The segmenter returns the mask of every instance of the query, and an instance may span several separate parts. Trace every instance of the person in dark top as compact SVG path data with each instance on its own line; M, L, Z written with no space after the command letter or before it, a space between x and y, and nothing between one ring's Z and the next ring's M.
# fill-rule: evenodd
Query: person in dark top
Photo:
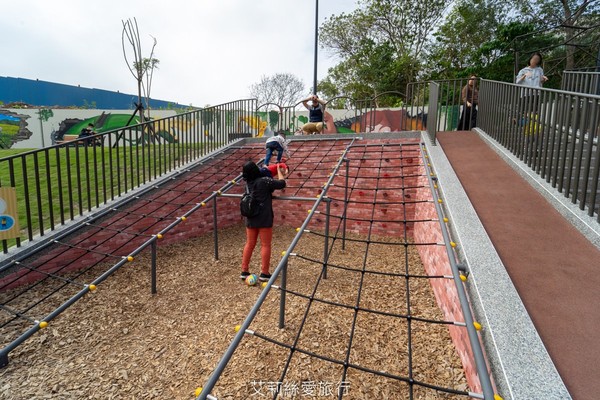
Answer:
M242 176L245 180L249 190L261 205L259 214L254 217L246 218L246 243L244 247L242 258L242 271L240 277L243 281L250 274L249 267L250 261L259 236L261 243L261 272L259 276L259 281L267 281L271 278L270 267L272 231L274 216L272 205L272 194L275 189L284 189L286 185L285 179L281 167L277 167L277 179L261 176L261 172L258 166L252 160L244 163Z
M90 139L88 138L91 136L95 134L94 129L94 124L90 123L86 127L82 129L78 137L80 139L84 139L83 142L86 146L92 144Z
M302 128L303 134L310 134L321 133L323 129L324 125L324 118L326 103L322 100L315 94L307 98L302 101L303 105L309 110L309 122L305 124ZM307 104L311 100L311 105Z
M466 85L462 89L461 96L463 108L460 120L459 119L458 130L470 130L476 126L478 98L477 79L476 75L471 75Z

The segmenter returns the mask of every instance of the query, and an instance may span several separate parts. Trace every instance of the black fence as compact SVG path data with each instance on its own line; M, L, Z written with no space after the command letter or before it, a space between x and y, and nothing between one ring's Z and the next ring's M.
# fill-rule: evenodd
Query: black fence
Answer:
M557 90L525 87L513 84L486 80L481 80L480 123L482 130L496 140L567 197L582 210L586 209L590 216L598 215L600 192L599 184L600 162L600 150L598 146L598 139L600 120L600 96Z
M231 102L122 128L83 139L74 140L0 159L0 187L16 187L18 203L18 219L22 228L20 238L1 240L4 254L13 245L20 247L25 239L33 240L37 235L41 236L97 208L125 195L149 182L211 152L237 138L253 135L253 123L256 111L256 100L250 99Z

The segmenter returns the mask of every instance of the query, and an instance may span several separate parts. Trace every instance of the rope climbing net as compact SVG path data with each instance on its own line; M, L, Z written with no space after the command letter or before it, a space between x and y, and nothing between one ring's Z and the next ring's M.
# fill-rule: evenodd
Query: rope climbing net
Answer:
M204 385L195 391L199 399L217 399L219 395L229 396L235 389L218 386L219 379L233 367L229 365L242 341L249 347L272 348L269 353L277 352L281 360L277 364L278 376L268 379L252 379L248 384L248 396L266 396L274 398L327 396L354 398L352 384L363 380L367 374L389 388L378 391L379 396L409 399L440 395L491 399L495 398L476 331L481 326L473 320L461 282L467 278L458 269L453 248L456 244L449 239L441 206L442 200L437 196L438 183L423 145L418 142L361 143L352 141L335 164L298 167L292 172L302 177L317 175L328 179L321 185L314 185L315 179L304 179L295 194L305 194L307 189L318 192L317 199L296 235L252 309L243 322L235 327L236 336ZM432 369L444 376L444 357L427 348L427 341L436 333L448 331L448 327L468 334L479 373L478 391L469 391L451 379L430 378ZM430 289L436 281L445 281L441 285L458 291L463 318L445 318L443 313L426 311L414 300L416 292ZM446 251L447 274L426 274L416 267L420 248L440 248ZM285 328L285 332L263 325L257 316L268 312L270 295L279 299L279 328ZM323 254L305 254L302 244L311 237L324 241ZM414 232L422 226L437 226L439 234L424 240L416 240ZM294 270L315 270L313 282L293 282ZM417 361L416 352L426 353L431 362ZM366 362L367 354L381 353L375 362ZM421 213L416 210L429 206L433 213ZM242 365L243 371L252 371L252 365ZM347 257L350 252L360 254L358 258ZM316 383L315 376L328 378Z

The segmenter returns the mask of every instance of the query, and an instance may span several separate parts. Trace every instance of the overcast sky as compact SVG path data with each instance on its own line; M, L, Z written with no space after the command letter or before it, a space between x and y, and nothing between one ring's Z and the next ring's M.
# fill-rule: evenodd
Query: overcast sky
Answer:
M158 39L155 55L161 62L155 74L151 96L158 99L199 106L218 104L248 96L250 85L260 80L261 76L281 72L293 73L305 82L307 94L312 85L313 65L315 2L294 0L200 0L186 2L157 0L59 0L49 1L20 0L3 2L1 11L0 46L2 53L0 76L27 78L136 94L136 82L127 69L122 54L121 36L123 19L136 17L146 57L152 45L151 35ZM320 0L319 22L334 14L351 11L356 8L356 0ZM319 49L318 79L322 79L337 60Z

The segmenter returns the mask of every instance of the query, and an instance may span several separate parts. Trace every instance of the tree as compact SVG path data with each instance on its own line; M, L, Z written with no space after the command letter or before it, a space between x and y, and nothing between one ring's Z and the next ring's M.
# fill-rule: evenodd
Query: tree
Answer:
M151 87L154 69L158 67L159 60L154 57L154 50L157 44L156 38L152 37L153 43L149 57L142 57L142 49L137 22L135 18L132 20L122 21L123 26L122 35L122 45L123 53L126 64L137 83L138 89L138 100L140 121L144 121L144 114L142 106L142 92L145 100L146 108L149 110L149 103ZM126 44L126 38L132 54L129 57Z
M499 0L460 0L456 1L428 47L428 62L425 68L428 76L433 79L444 79L464 77L475 72L476 66L486 62L480 58L482 54L478 51L482 45L494 37L500 24L506 21L507 15L504 5Z
M260 81L250 86L249 90L252 97L257 98L259 104L273 103L283 107L294 105L300 101L305 90L305 86L302 80L290 73L277 73L271 76L262 76Z
M517 0L510 2L518 6L522 13L526 16L541 29L557 29L562 35L564 40L565 48L566 69L573 69L576 65L576 52L579 47L578 43L578 39L586 36L587 31L595 28L597 31L600 20L600 1L596 0ZM599 50L595 47L595 51Z
M441 0L360 0L358 9L348 14L344 13L329 17L321 27L320 41L322 47L340 58L341 62L335 67L329 70L327 78L322 82L329 94L336 94L355 98L374 97L385 91L404 91L405 84L415 79L420 71L423 59L425 46L432 31L436 29L443 17L448 2Z

